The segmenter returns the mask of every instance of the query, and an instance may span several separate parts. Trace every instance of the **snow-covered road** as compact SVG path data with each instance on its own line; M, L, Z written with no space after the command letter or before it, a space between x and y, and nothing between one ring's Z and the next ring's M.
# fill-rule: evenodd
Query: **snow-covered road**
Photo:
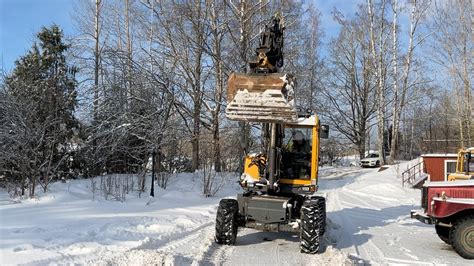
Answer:
M426 264L431 265L446 264L470 264L457 255L450 246L439 240L432 226L425 225L415 220L411 219L409 214L411 209L419 208L420 196L420 191L412 189L402 189L394 169L389 169L382 172L378 172L368 168L346 176L342 178L338 174L325 176L321 182L322 190L327 195L328 217L331 222L327 237L330 243L337 249L347 253L352 260L358 262L365 262L376 264L414 264L419 265Z
M396 176L397 168L393 167L379 173L376 169L362 169L355 167L341 168L321 168L320 193L327 197L328 227L322 245L322 251L317 255L300 254L298 236L290 233L277 233L261 232L250 229L239 229L236 246L221 246L213 242L216 206L220 197L235 196L240 188L230 184L216 198L204 198L199 196L200 186L191 177L181 176L172 181L168 190L159 190L155 201L147 205L148 198L129 198L126 203L91 200L88 181L74 181L69 184L55 183L50 192L39 200L30 200L14 204L4 200L0 205L0 264L60 264L64 263L138 265L156 264L167 265L249 265L334 265L369 264L384 265L389 264L470 265L469 261L461 258L450 247L437 238L433 228L409 218L410 209L418 208L420 191L401 187L400 181ZM183 183L194 185L184 188Z

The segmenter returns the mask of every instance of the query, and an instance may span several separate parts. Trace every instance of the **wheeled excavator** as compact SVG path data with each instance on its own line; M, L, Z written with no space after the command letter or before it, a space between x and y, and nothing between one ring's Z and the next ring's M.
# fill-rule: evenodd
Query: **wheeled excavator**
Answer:
M329 129L328 125L321 125L317 115L310 110L302 110L295 104L296 80L292 75L278 72L283 65L284 28L281 16L277 14L261 34L255 60L249 62L251 73L232 73L228 81L226 115L228 119L241 122L261 123L265 146L261 152L245 155L243 170L239 182L244 191L234 199L222 199L218 207L216 221L215 242L222 244L233 245L236 241L238 228L243 227L266 231L285 231L297 233L300 237L300 250L304 253L318 253L320 240L325 231L326 217L325 197L314 195L318 188L318 166L320 138L327 138Z

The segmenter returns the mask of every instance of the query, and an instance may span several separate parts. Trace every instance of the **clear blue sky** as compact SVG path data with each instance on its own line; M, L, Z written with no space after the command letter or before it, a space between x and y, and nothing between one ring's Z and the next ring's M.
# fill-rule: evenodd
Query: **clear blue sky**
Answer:
M35 39L35 34L39 31L42 26L49 26L55 23L61 27L66 35L70 35L74 33L73 24L70 14L73 10L73 4L74 0L0 0L0 68L4 68L8 72L13 68L14 62L28 50L32 45Z
M24 55L26 51L30 49L35 39L35 34L39 31L42 26L49 26L55 23L61 27L64 31L65 35L74 35L74 27L71 15L74 11L74 2L79 0L0 0L0 68L4 69L8 72L13 69L15 60ZM321 21L322 27L325 33L324 44L328 43L330 39L336 37L339 31L339 25L333 21L331 13L335 7L345 15L352 16L357 9L357 5L365 2L365 0L312 0L321 13ZM322 54L326 56L326 47L323 46Z

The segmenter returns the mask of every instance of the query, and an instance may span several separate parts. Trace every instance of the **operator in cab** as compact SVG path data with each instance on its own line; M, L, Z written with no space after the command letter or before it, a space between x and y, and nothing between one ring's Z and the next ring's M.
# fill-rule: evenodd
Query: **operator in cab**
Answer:
M285 163L288 165L286 174L287 178L309 179L310 169L310 162L311 146L310 142L302 132L298 130L292 132L292 136L291 140L287 143L286 149L287 153L285 153L284 158Z
M293 134L292 140L288 143L287 149L289 152L298 153L302 153L309 154L311 151L311 147L309 142L301 131L297 130Z

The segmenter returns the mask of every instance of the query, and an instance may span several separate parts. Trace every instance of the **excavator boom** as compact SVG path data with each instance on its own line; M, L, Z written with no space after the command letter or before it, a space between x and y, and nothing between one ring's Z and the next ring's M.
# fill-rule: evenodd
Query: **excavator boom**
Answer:
M228 101L228 105L226 109L226 116L231 120L249 122L278 123L293 122L297 121L297 113L294 96L295 80L292 75L277 73L279 67L283 66L283 33L284 27L280 24L281 16L274 16L272 25L266 27L265 31L261 33L260 45L256 50L256 54L255 61L248 62L252 73L243 74L239 73L234 73L229 77L227 95Z

